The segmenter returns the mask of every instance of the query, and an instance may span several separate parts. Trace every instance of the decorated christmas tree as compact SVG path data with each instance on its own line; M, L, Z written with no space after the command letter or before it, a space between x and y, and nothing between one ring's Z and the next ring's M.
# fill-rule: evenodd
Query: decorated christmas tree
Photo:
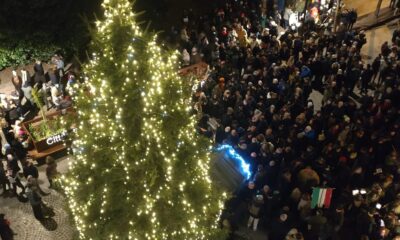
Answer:
M63 180L66 194L81 239L175 239L224 239L224 232L218 227L225 194L215 188L209 176L210 141L196 134L195 129L196 119L191 114L189 81L177 75L179 65L177 53L170 53L162 49L156 41L156 36L142 31L135 21L131 3L127 0L105 0L103 4L105 12L105 20L96 22L91 51L91 59L84 67L85 82L75 87L74 101L77 112L77 128L73 138L72 150L75 157L70 166L70 170Z

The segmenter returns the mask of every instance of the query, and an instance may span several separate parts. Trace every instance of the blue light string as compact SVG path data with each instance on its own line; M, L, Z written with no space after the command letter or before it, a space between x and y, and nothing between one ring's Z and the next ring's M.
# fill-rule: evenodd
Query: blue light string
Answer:
M222 151L227 150L229 157L239 162L243 174L244 173L246 175L246 179L249 180L252 174L250 170L250 164L246 162L242 156L236 152L236 151L232 146L227 144L222 144L224 145L220 145L217 149L217 151Z

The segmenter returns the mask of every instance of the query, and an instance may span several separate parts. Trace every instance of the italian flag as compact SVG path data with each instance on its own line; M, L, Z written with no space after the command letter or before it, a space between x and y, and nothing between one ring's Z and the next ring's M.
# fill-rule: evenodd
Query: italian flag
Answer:
M326 207L324 208L329 208L330 206L332 196L333 188L314 188L313 190L312 197L311 208L314 208L318 206L319 208Z

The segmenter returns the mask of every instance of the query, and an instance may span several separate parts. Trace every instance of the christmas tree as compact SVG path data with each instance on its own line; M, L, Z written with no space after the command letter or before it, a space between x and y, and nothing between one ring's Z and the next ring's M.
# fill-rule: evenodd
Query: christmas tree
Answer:
M222 210L225 195L214 186L209 176L210 141L196 134L195 130L196 118L191 114L189 81L178 76L178 54L164 51L156 41L156 36L141 30L135 21L131 3L127 0L104 0L105 19L96 23L93 39L91 60L84 66L85 82L75 87L74 99L77 112L77 127L73 137L72 151L75 157L70 166L70 171L63 179L66 195L81 239L211 239L224 239L225 234L218 226L219 217Z

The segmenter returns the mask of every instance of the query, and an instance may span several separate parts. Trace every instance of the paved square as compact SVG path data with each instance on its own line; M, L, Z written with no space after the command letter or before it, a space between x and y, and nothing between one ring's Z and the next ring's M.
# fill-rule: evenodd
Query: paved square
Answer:
M11 223L11 227L17 235L15 236L15 240L72 240L78 234L71 223L71 218L68 214L66 201L63 195L53 190L49 190L45 174L45 166L38 167L39 171L39 182L42 188L46 192L50 192L51 194L42 198L48 205L53 208L55 215L51 220L49 220L45 223L46 227L36 220L29 202L25 203L19 202L17 198L6 198L0 197L0 213L4 213ZM57 160L58 166L58 170L61 172L66 172L68 163L71 159L65 157ZM25 184L24 179L22 184Z

